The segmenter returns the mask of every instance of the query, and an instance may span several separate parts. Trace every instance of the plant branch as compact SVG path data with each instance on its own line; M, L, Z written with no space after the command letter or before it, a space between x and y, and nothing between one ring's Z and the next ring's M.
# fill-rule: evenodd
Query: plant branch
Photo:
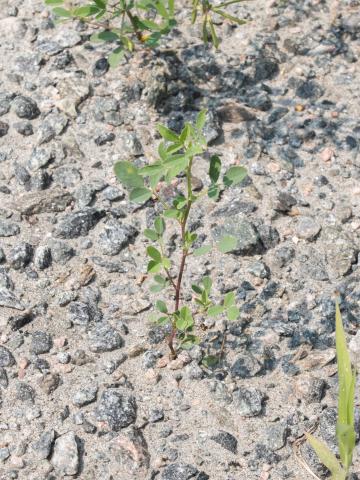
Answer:
M187 205L183 219L180 223L181 227L181 238L183 246L181 260L176 284L175 295L175 313L179 310L180 305L180 301L182 281L188 254L188 249L185 242L186 242L185 236L186 234L186 226L192 204L192 196L191 173L193 158L191 158L188 166L186 171L187 189ZM171 332L168 339L168 344L173 358L176 358L176 352L173 345L174 340L176 336L177 331L176 326L174 321L173 323Z

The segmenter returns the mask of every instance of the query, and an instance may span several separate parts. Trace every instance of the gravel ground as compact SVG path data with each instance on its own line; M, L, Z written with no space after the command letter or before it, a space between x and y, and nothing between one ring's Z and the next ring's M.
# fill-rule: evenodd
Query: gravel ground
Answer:
M53 480L70 476L85 480L191 480L312 479L297 457L302 457L321 478L327 476L309 447L301 442L304 431L313 430L335 449L337 382L334 343L334 291L341 292L342 312L355 361L360 351L359 263L360 239L360 127L359 114L360 2L356 0L254 0L231 7L234 14L249 20L245 26L235 27L220 21L218 26L223 42L218 53L203 47L185 9L176 34L156 52L140 51L113 71L107 68L107 46L87 42L92 29L73 22L55 27L47 9L38 1L1 2L0 35L0 479ZM163 340L167 332L148 321L153 299L144 280L146 243L139 232L150 225L159 207L149 202L140 208L131 203L113 174L113 165L119 159L132 159L139 165L154 157L159 139L154 126L160 121L177 130L203 107L208 108L207 136L212 151L221 153L224 167L237 163L247 166L250 175L240 186L224 192L217 204L205 202L194 211L189 223L203 242L227 232L239 238L236 252L221 256L214 253L191 262L185 273L185 287L206 273L214 278L214 298L235 290L242 317L235 323L205 321L199 330L203 343L171 362ZM203 367L202 359L207 353L218 354L223 347L223 361L212 369ZM207 159L200 159L194 168L197 179L206 183ZM169 228L169 252L173 252L179 238ZM355 452L354 479L360 470L359 453ZM357 411L357 430L360 434L360 415Z

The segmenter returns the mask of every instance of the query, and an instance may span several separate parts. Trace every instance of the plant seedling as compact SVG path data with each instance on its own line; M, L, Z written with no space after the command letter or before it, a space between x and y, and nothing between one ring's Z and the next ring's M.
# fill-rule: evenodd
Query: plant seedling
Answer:
M353 452L355 447L356 435L354 425L356 372L351 364L350 355L347 346L345 334L342 319L338 302L336 302L336 345L339 389L338 390L338 417L336 429L336 436L339 450L340 462L326 444L309 434L306 434L307 439L321 461L330 471L332 480L348 480L352 463Z
M129 199L134 202L143 203L151 199L161 204L162 212L154 221L154 228L144 230L144 235L157 246L149 245L146 251L149 258L147 272L152 275L154 281L150 289L154 293L170 289L173 293L173 306L171 307L163 300L156 301L155 306L159 313L154 318L159 325L170 325L168 344L172 358L176 358L177 350L175 341L179 342L179 348L189 348L200 341L194 332L196 315L213 317L225 313L230 321L238 318L239 310L236 305L234 291L226 294L221 304L214 304L211 298L212 281L206 275L198 285L193 283L192 288L195 295L193 308L183 304L183 276L188 258L207 254L212 248L211 244L194 247L198 236L187 227L192 207L203 199L206 194L211 200L216 201L222 189L238 184L247 176L246 169L240 166L232 166L224 174L220 183L221 161L219 155L211 155L209 165L209 186L195 192L192 185L192 171L194 162L200 160L202 155L207 151L207 144L202 132L206 121L206 111L202 111L198 114L195 124L186 123L180 135L162 125L158 125L157 129L163 139L158 148L159 159L139 169L130 161L120 161L115 166L115 173L122 184L130 190ZM171 221L178 225L180 242L179 263L176 268L167 254L165 237L166 224ZM169 205L161 193L161 184L169 184L175 179L179 182L180 192ZM237 242L235 238L227 236L220 240L218 247L221 252L225 253L234 249Z
M176 18L177 14L184 9L181 4L176 8L174 0L121 0L114 2L107 0L90 0L87 4L73 6L69 0L45 0L45 4L52 7L53 14L57 20L62 22L77 19L93 26L98 31L91 36L92 42L106 42L113 45L113 50L108 59L110 66L115 67L120 63L126 54L134 51L136 45L143 45L150 48L157 47L162 37L170 33L177 23ZM231 5L245 0L231 0L214 5L208 0L192 0L190 16L192 24L199 20L202 25L202 38L205 43L212 42L216 49L221 43L214 26L214 15L222 17L226 20L239 25L247 22L230 14L226 9Z

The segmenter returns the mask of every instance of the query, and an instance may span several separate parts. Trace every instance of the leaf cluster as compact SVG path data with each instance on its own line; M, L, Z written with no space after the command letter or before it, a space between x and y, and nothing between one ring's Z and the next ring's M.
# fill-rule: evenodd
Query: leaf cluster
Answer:
M162 37L168 35L177 24L176 16L182 8L175 8L175 0L120 0L114 4L107 0L89 0L86 4L79 6L73 6L66 0L45 0L45 4L52 7L53 13L58 21L65 21L73 19L78 19L95 27L98 31L91 36L91 42L105 42L115 45L109 57L109 62L112 67L117 66L123 59L126 53L132 53L137 43L149 48L157 47ZM213 16L217 14L234 23L241 25L246 22L228 13L225 9L232 4L240 2L244 0L232 0L215 6L207 0L192 0L192 6L191 19L193 24L199 18L202 23L202 38L206 44L210 40L217 49L220 42L214 26Z
M187 258L208 254L214 245L206 244L199 247L194 246L199 236L187 228L187 223L192 207L207 195L210 200L216 201L221 190L237 184L243 180L247 173L243 167L233 166L227 169L223 175L220 156L214 155L210 157L208 173L208 186L204 186L200 192L194 192L192 186L192 169L195 161L201 160L208 149L203 132L206 120L206 110L199 112L194 124L186 123L179 134L162 125L158 125L157 129L162 139L158 147L158 159L139 169L130 161L120 161L115 166L116 176L129 191L129 197L132 202L144 203L151 199L162 204L162 213L155 218L153 228L146 228L143 233L146 238L153 243L145 249L148 257L147 272L153 279L150 289L154 294L169 289L174 289L175 306L171 309L167 301L159 300L154 303L159 313L152 317L159 324L169 324L179 340L181 348L187 348L199 341L194 333L195 315L214 317L223 314L230 320L236 320L240 310L236 307L234 291L226 294L222 302L216 305L211 299L212 280L206 275L198 285L193 284L192 289L195 294L194 302L196 307L191 311L187 305L181 306L182 278ZM177 269L167 254L166 241L167 222L173 222L179 226L181 243L179 248L180 263ZM170 204L162 198L162 185L173 181L175 177L183 186ZM238 240L227 235L218 242L217 248L224 253L234 250Z

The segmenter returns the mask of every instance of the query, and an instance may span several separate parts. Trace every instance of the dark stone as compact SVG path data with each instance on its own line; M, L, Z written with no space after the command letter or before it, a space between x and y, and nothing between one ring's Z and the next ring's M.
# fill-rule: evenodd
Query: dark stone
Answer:
M15 360L11 352L6 347L2 346L0 346L0 367L7 367L12 366L15 364Z
M272 107L272 102L268 94L264 92L260 92L256 95L248 96L245 101L246 105L256 110L263 111L267 111L271 109Z
M101 253L111 256L117 255L122 250L132 243L138 233L138 232L134 227L130 225L126 225L114 220L110 220L109 222L104 225L103 231L99 234L99 238L98 242Z
M290 110L286 107L275 107L272 112L268 115L267 119L267 123L270 124L271 124L277 121L286 115L289 111Z
M164 468L161 476L161 480L188 480L198 478L197 475L199 472L195 467L189 464L181 463L173 463Z
M35 392L32 386L28 384L23 382L19 382L16 386L16 398L21 401L24 402L29 402L33 403L35 398Z
M277 196L276 201L274 205L274 210L286 213L290 211L293 206L297 203L296 199L291 195L285 192L280 192Z
M105 58L100 58L100 59L96 61L94 66L93 69L93 75L96 77L100 77L106 74L109 69L110 66L108 60Z
M100 400L95 412L96 417L98 421L106 421L112 431L118 431L122 428L126 427L135 422L136 418L136 404L135 397L124 391L121 391L117 389L110 388L105 390L101 396Z
M51 250L48 246L39 246L36 250L34 258L34 264L39 270L43 270L49 267L50 266L52 261Z
M69 309L69 317L73 324L83 326L87 326L92 319L90 306L86 303L82 302L71 302Z
M94 139L96 145L101 146L109 142L112 142L115 138L115 134L112 132L107 132L103 133Z
M232 377L237 378L249 378L253 377L261 372L262 366L255 357L253 357L248 351L244 354L239 355L231 367L231 373Z
M235 454L237 454L237 450L238 442L236 438L231 434L225 431L219 431L219 433L209 438L217 443L227 450Z
M43 433L40 437L38 441L32 444L32 448L36 454L37 457L41 459L45 459L49 457L51 453L53 444L55 440L55 430L51 430Z
M264 57L265 58L260 58L255 61L255 71L254 78L255 82L260 82L265 80L269 80L275 77L279 72L279 66L276 60L272 58L268 58Z
M65 50L59 54L55 57L52 64L53 68L57 69L58 70L62 70L73 62L73 57L69 51Z
M53 239L55 240L50 241L49 244L51 251L52 260L56 263L65 264L75 255L75 253L74 249L65 242L58 240Z
M8 321L8 325L9 325L12 331L16 331L22 328L33 320L33 314L29 312L27 312L21 315L11 316Z
M33 256L33 248L29 243L23 242L12 249L9 253L8 257L8 261L12 268L18 270L23 268L28 265L31 260Z
M119 348L123 346L123 340L119 333L114 329L107 323L103 322L98 322L89 332L89 347L92 352L103 352L112 351Z
M324 92L323 88L315 81L313 80L308 80L306 81L301 81L298 86L296 90L296 95L301 98L306 99L316 99L322 96Z
M35 101L28 97L24 96L17 96L13 102L13 107L16 114L19 118L25 118L29 120L33 119L39 116L40 112L37 105Z
M48 333L40 331L35 331L32 335L31 349L33 353L38 354L48 353L51 349L53 344L51 336Z
M86 236L91 229L99 222L99 220L105 216L105 211L93 208L88 208L83 210L68 214L62 221L55 229L54 234L55 237L67 239L76 238L80 236Z
M9 126L6 122L0 121L0 137L1 137L5 136L8 132L9 128Z
M262 300L268 300L276 295L281 286L280 284L274 281L269 281L267 285L265 286L260 294L259 298Z
M257 389L251 388L240 388L233 393L233 398L234 406L241 417L242 416L247 417L251 417L259 415L262 413L263 406L266 396L262 392Z
M22 122L17 122L13 124L14 129L20 134L24 136L28 136L33 135L33 128L31 123L26 121L20 121Z

